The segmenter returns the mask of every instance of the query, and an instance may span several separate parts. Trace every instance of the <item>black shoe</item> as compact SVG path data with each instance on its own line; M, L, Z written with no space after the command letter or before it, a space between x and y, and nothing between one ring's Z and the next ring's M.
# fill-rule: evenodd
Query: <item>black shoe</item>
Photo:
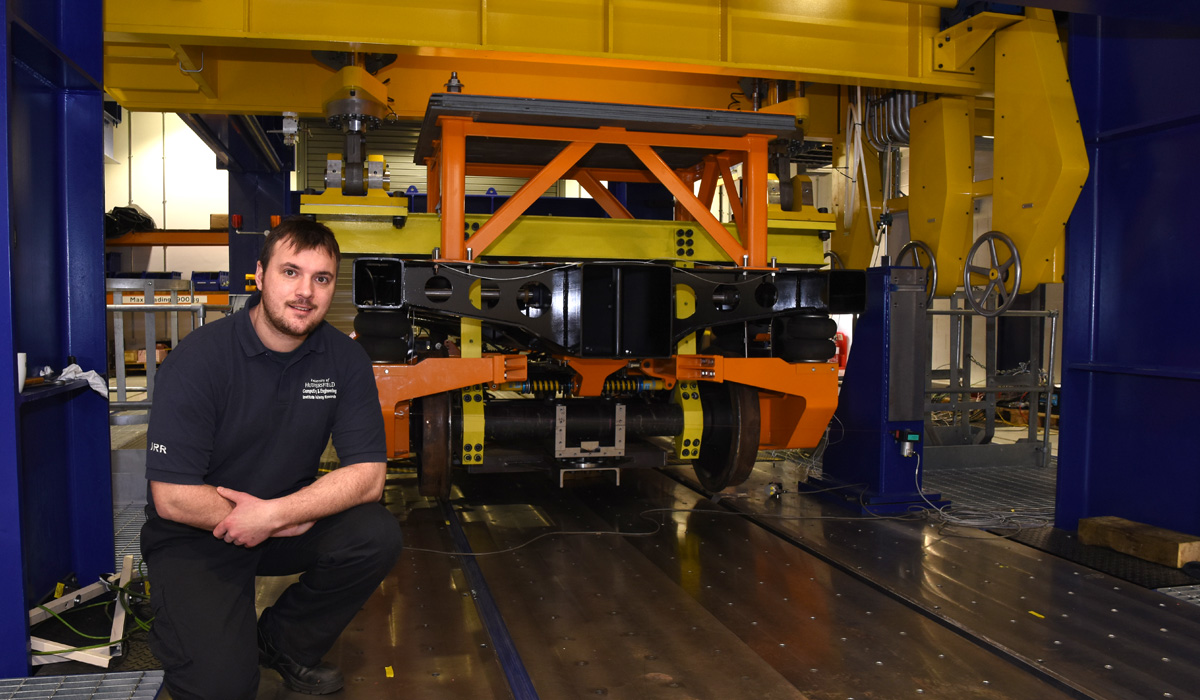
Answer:
M324 695L336 692L344 687L344 679L342 673L335 667L324 663L314 666L303 666L277 650L265 636L260 623L258 630L259 662L261 666L273 669L279 673L286 686L296 692L315 695Z

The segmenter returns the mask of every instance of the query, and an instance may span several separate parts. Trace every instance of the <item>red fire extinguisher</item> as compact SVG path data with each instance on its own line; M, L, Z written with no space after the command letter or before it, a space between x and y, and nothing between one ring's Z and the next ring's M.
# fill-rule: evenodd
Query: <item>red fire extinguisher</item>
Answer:
M850 345L850 338L848 334L840 331L835 334L833 338L836 348L836 359L839 369L845 369Z

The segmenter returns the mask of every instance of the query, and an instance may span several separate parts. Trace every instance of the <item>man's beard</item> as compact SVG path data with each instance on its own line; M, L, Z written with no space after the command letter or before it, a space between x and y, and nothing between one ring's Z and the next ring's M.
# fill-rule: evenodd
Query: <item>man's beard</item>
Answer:
M275 315L274 311L268 303L264 302L260 304L264 313L264 317L271 326L284 335L302 339L308 336L322 321L324 317L312 319L310 324L302 330L298 331L288 325L285 319ZM287 303L283 307L287 309Z

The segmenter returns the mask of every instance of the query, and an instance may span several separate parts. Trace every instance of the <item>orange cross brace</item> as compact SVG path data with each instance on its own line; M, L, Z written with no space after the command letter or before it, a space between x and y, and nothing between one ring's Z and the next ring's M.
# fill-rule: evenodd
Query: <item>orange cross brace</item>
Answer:
M584 142L569 143L553 160L552 160L530 179L498 210L491 216L469 240L472 250L472 259L479 256L503 234L528 207L582 158L595 144ZM443 233L446 233L447 212L443 207ZM464 250L460 256L452 259L467 259ZM461 220L464 203L460 204L459 215ZM449 257L444 249L443 255ZM461 224L458 230L462 230Z
M728 197L736 228L740 232L745 230L745 222L742 201L732 174L732 166L735 161L730 154L722 153L716 157L721 176Z
M633 219L634 217L622 203L617 199L615 195L586 169L576 169L573 173L574 178L613 219Z
M716 161L713 156L708 156L704 159L702 173L700 181L701 183L700 190L697 196L702 203L711 210L712 204L716 191L718 170Z
M729 257L734 263L741 264L743 255L747 253L738 240L729 233L710 211L680 179L651 147L643 145L629 145L632 151L673 195L704 229L712 239Z

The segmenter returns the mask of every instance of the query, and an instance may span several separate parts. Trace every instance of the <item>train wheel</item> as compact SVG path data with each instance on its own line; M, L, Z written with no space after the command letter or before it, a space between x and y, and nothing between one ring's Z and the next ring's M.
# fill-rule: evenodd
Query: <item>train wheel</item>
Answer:
M728 382L719 383L699 382L701 403L704 415L704 426L699 457L694 461L693 468L702 486L713 493L742 483L750 476L757 455L760 429L760 414L757 389L745 385Z
M451 482L450 476L452 452L452 442L451 418L452 408L449 392L423 397L420 401L420 424L421 436L420 459L418 470L419 491L421 495L439 498L449 498Z

